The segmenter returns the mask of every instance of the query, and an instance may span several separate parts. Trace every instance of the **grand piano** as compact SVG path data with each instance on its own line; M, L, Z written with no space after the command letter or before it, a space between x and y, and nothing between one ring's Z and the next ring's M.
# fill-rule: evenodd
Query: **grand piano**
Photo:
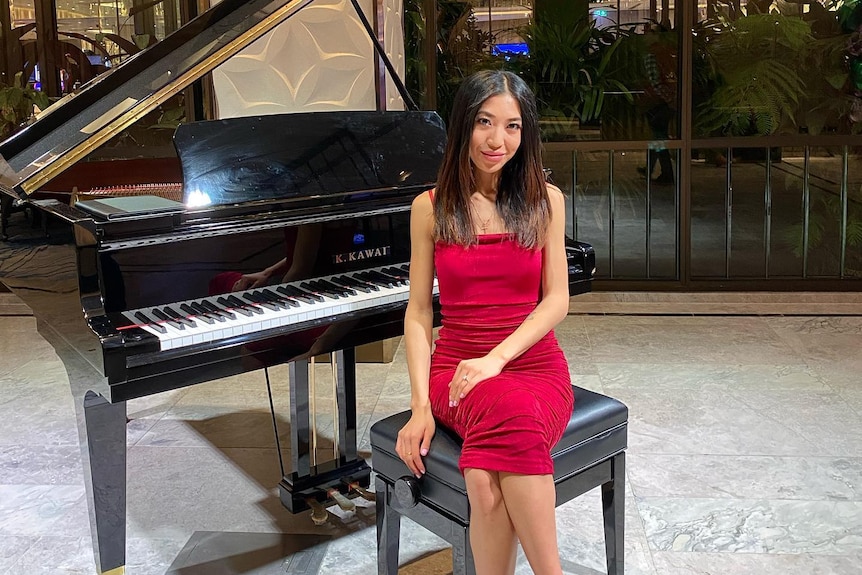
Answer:
M86 201L74 205L39 195L49 184L126 127L306 5L309 1L225 0L161 42L85 86L84 90L59 102L30 127L0 145L0 193L27 206L50 224L51 234L0 259L0 280L32 308L40 334L53 346L66 367L76 405L96 563L99 573L122 574L125 563L126 491L126 400L285 363L290 365L291 467L279 485L282 504L295 513L369 485L370 469L356 451L354 348L400 334L408 290L409 208L414 196L433 185L445 141L445 128L437 113L364 111L301 113L195 122L178 127L173 139L181 167L181 203L164 199L171 187L140 181L148 195ZM313 462L310 440L308 361L329 352L336 367L338 456L327 462ZM596 259L590 246L569 240L567 248L572 293L588 290ZM237 289L237 280L276 264L278 271L265 285Z

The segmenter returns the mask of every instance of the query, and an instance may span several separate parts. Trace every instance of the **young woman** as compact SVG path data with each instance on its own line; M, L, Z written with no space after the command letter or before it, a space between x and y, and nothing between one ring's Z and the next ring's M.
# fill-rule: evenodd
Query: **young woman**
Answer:
M560 190L544 182L535 98L521 78L509 72L484 71L467 78L457 92L448 129L448 141L436 188L417 197L412 204L410 292L405 318L405 341L412 394L412 417L399 434L395 450L417 477L425 472L422 456L426 456L438 422L455 431L464 441L460 466L466 482L471 509L470 535L477 575L514 574L518 539L536 575L561 575L556 535L554 483L550 449L560 438L572 413L573 399L567 363L552 331L568 311L568 283L564 244L564 199ZM432 355L432 287L436 268L443 321Z

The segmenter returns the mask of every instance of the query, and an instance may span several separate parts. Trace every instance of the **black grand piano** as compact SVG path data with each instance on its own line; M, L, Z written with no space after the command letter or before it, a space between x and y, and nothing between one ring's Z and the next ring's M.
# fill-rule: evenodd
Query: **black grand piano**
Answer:
M208 121L179 126L173 139L182 169L182 203L156 195L86 201L72 206L57 199L40 199L40 191L91 152L163 101L302 8L309 1L225 0L161 42L87 85L81 92L58 103L33 125L0 145L0 194L25 204L52 223L52 236L30 243L15 256L0 258L0 280L32 308L41 334L53 345L68 371L77 412L96 561L99 573L121 574L125 564L126 488L126 400L289 362L291 405L291 468L279 485L282 503L294 513L369 483L370 469L356 451L354 347L401 334L407 289L409 207L414 196L433 185L445 140L444 125L436 113L416 111L302 113ZM332 461L311 465L310 448L308 358L333 352L337 369L339 455ZM567 248L572 293L588 291L595 261L592 247L571 240ZM237 290L237 279L275 265L278 271L265 285Z

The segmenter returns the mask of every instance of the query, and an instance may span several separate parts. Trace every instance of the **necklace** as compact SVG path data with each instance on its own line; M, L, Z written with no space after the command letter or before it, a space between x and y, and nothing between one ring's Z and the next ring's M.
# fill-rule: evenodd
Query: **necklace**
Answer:
M481 217L475 204L471 204L472 206L472 211L475 216L482 234L486 233L490 226L490 224L494 217L496 212L496 207L487 219Z

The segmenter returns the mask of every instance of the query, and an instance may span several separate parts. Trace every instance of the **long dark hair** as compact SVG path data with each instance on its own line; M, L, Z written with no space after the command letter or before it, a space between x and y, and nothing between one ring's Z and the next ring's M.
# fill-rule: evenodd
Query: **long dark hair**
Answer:
M522 79L512 72L493 70L485 70L472 75L463 81L456 94L448 126L448 138L443 160L438 175L434 209L435 222L434 233L435 239L448 243L469 245L477 242L469 207L470 197L476 191L469 147L478 112L485 101L492 96L509 94L519 103L521 117L521 144L514 156L506 163L501 171L495 203L507 230L523 247L534 248L543 245L549 220L548 195L543 172L537 110L533 93Z

